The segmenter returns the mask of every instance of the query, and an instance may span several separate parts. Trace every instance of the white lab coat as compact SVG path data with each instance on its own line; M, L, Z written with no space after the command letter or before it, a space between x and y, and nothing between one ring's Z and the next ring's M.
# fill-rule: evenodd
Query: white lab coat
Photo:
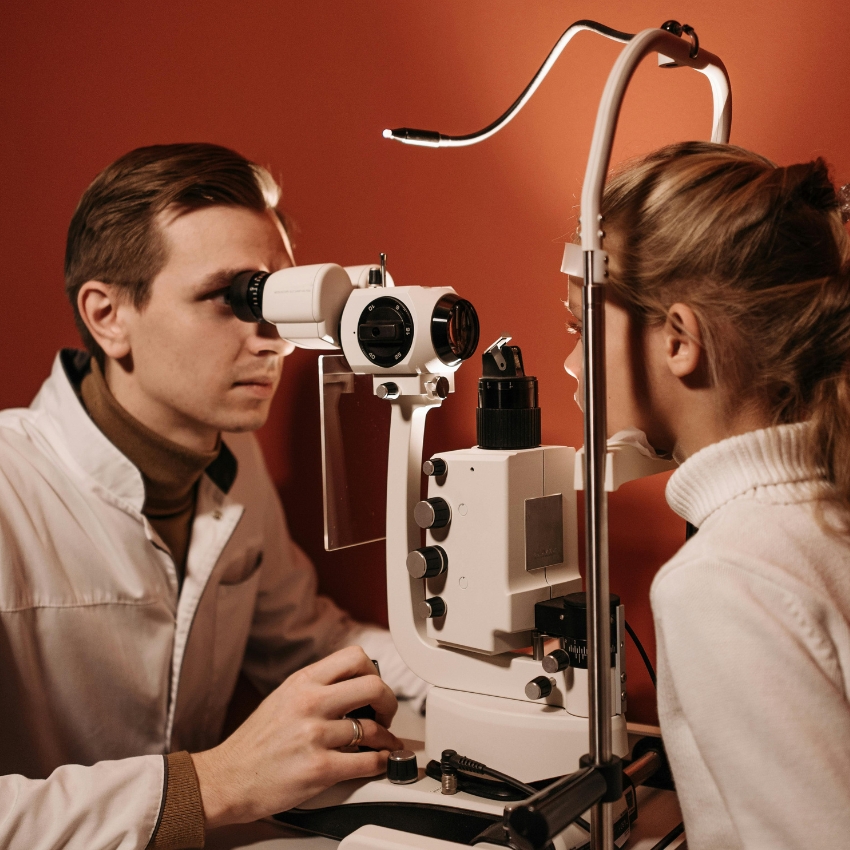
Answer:
M142 476L91 421L73 389L85 362L79 353L64 351L56 359L53 370L30 408L0 412L0 774L0 846L14 850L145 848L157 824L164 791L164 753L185 749L198 752L219 742L227 705L241 668L262 692L269 692L292 671L364 635L329 599L316 595L315 570L288 534L281 505L255 439L249 435L224 435L227 450L201 479L182 592L168 550L141 511L144 499ZM369 630L369 653L392 648L387 633ZM398 667L398 655L385 666Z

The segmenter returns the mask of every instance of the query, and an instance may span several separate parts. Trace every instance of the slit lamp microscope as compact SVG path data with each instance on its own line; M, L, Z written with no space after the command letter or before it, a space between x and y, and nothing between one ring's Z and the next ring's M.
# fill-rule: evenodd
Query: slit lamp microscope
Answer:
M521 350L503 336L483 352L477 416L477 447L421 458L426 414L454 392L454 371L476 351L480 330L474 306L449 287L395 286L382 255L380 266L341 267L330 263L239 275L231 288L231 304L239 319L275 323L281 336L304 348L341 350L353 374L372 376L372 392L391 406L386 501L386 557L390 631L400 655L415 673L433 685L427 700L425 754L432 768L425 776L408 750L391 755L387 778L342 783L278 819L341 840L343 848L451 848L463 846L608 850L626 845L630 816L623 798L623 758L627 756L623 607L608 588L606 493L629 480L671 468L672 464L607 440L604 327L607 262L600 205L620 107L633 72L644 57L655 52L662 67L691 67L709 78L715 107L711 141L727 143L732 120L729 78L719 58L701 48L693 28L673 22L632 35L582 20L567 29L525 90L501 117L478 133L458 137L407 128L383 132L384 136L410 145L457 148L486 140L507 124L528 101L572 37L585 30L625 44L610 73L598 111L581 198L581 244L567 244L561 271L583 280L584 374L584 449L541 445L536 378L526 375ZM578 571L576 489L585 489L586 593ZM559 638L559 648L545 654L543 636ZM427 499L420 500L423 471L428 477Z

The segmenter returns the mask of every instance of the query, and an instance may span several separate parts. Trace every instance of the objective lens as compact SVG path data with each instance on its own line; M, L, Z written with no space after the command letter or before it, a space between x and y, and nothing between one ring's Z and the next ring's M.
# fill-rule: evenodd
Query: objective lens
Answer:
M479 324L477 314L472 304L468 301L460 298L455 294L447 294L438 301L434 308L431 321L431 337L435 352L444 363L454 366L471 357L476 350L479 338Z

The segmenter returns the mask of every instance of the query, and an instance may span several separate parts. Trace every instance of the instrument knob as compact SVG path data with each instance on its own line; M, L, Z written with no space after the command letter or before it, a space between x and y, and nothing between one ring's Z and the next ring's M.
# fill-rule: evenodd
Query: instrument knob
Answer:
M447 526L451 520L451 510L449 504L441 497L432 497L417 504L414 509L414 520L419 527L424 529L431 528L441 528Z
M437 576L446 571L448 562L446 552L439 546L434 545L421 548L411 551L407 557L406 563L409 574L414 578L431 578Z
M570 665L570 659L568 653L562 649L557 649L546 655L542 660L542 664L543 668L546 673L553 674L567 669Z
M423 473L428 476L444 476L447 472L447 465L446 461L440 458L433 458L423 462Z
M422 619L437 618L445 616L447 609L445 601L439 597L432 597L417 604L417 612Z
M399 398L400 392L398 385L392 382L387 382L378 386L374 394L379 398L393 400Z
M418 780L418 765L416 756L414 752L409 750L397 750L390 753L387 762L387 777L390 782L396 784L409 784Z
M552 692L554 681L545 676L539 676L528 683L525 688L525 693L528 699L532 700L536 700L547 697Z

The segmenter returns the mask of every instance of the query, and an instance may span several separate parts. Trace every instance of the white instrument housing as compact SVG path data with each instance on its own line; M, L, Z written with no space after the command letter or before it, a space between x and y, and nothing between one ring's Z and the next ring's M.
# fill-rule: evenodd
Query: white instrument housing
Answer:
M404 286L392 288L391 292L384 288L370 287L352 291L343 311L340 326L341 347L348 363L355 373L381 375L415 375L424 374L449 376L455 372L460 361L448 364L441 360L434 348L431 332L432 319L437 302L446 295L456 295L452 287L432 287ZM413 339L409 351L391 365L379 366L362 350L358 337L358 327L363 313L380 298L391 298L405 306L410 315L412 322L411 332Z
M334 350L340 347L339 328L341 316L353 289L368 287L370 271L378 267L374 265L360 265L344 267L329 262L282 269L270 275L265 281L262 299L262 314L265 321L275 324L281 337L304 349ZM387 273L387 287L395 287L392 277Z
M534 625L534 603L582 589L578 566L576 493L572 482L576 451L570 447L546 446L528 450L492 450L476 448L440 453L447 466L447 475L429 478L428 496L444 498L451 508L451 521L446 527L427 529L426 544L441 546L448 556L448 569L443 573L427 580L426 596L439 596L447 603L447 616L427 620L427 635L438 642L489 655L529 646Z

